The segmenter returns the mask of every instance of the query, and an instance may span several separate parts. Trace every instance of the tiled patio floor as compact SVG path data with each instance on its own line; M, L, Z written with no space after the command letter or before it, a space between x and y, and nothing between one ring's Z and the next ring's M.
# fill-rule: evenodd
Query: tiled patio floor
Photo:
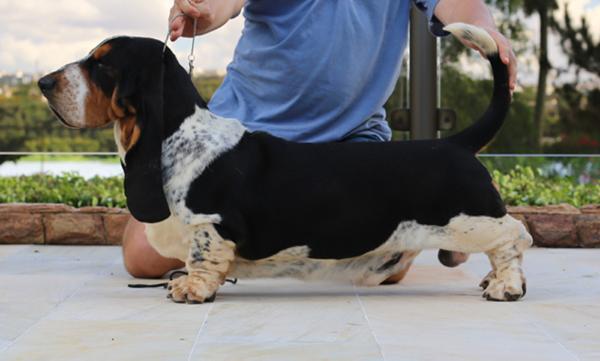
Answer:
M483 255L474 255L467 264L457 269L447 269L438 264L434 252L427 252L419 257L416 265L401 285L365 289L339 285L309 284L285 280L240 281L239 285L226 285L218 295L216 303L204 305L177 305L167 300L163 289L128 290L126 284L132 281L122 267L119 248L83 247L1 246L0 254L0 360L103 360L208 360L486 360L541 360L545 361L600 360L600 250L553 250L533 249L526 253L525 267L528 278L528 296L520 303L492 303L482 299L477 284L490 268Z

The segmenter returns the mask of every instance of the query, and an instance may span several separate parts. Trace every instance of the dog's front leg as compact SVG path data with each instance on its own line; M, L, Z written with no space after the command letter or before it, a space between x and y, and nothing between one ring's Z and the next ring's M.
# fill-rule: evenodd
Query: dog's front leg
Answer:
M220 285L225 281L226 276L235 257L235 245L233 242L224 240L217 232L212 224L207 224L196 226L189 239L190 248L186 262L187 276L183 276L173 280L169 284L169 298L178 303L197 303L212 302Z

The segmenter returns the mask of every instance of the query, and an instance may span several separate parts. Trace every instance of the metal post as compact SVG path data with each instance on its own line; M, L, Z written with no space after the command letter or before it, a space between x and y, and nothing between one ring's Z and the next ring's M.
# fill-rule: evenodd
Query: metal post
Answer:
M437 39L428 31L429 27L428 20L423 12L419 11L413 3L411 12L410 39L410 119L411 139L432 139L437 137L438 126L437 57Z

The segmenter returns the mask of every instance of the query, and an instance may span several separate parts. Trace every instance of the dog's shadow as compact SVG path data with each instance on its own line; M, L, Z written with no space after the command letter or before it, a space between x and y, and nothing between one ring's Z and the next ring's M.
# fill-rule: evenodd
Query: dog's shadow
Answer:
M324 289L327 285L321 285L316 289L309 284L297 284L293 286L280 284L270 287L238 284L225 286L219 292L217 297L229 301L244 301L253 299L257 299L273 301L297 301L318 299L358 297L367 299L387 297L385 298L412 299L416 298L427 299L432 298L447 299L455 297L481 297L481 289L473 287L467 289L458 287L450 288L435 289L426 287L403 287L402 285L380 286L371 288L363 287L332 285L330 289Z

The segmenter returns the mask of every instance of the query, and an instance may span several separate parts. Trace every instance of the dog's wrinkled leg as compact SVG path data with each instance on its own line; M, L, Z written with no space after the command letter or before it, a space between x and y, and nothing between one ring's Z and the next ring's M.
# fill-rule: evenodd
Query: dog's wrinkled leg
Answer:
M485 289L483 295L487 300L496 301L516 301L525 295L526 291L526 281L521 266L523 258L523 252L531 243L531 237L526 233L521 235L518 239L512 242L508 242L496 248L486 252L492 265L493 270L484 279L480 285Z
M392 275L380 284L382 285L391 285L399 283L402 281L408 272L414 260L420 252L404 252L401 261L403 263L403 267L396 273Z
M198 226L194 232L190 241L190 249L186 264L188 275L177 278L169 282L169 296L174 302L183 303L197 303L212 302L216 295L218 288L224 283L226 276L235 257L235 244L229 241L223 240L211 224Z
M486 286L483 296L489 300L500 301L514 301L522 297L525 293L525 281L521 267L523 251L531 245L532 237L521 222L508 215L501 218L496 218L481 216L471 216L461 215L452 219L447 226L440 227L420 225L414 222L408 222L400 225L394 236L400 240L400 248L404 250L427 249L444 249L450 251L469 253L485 252L491 260L493 270L484 280L481 286Z

